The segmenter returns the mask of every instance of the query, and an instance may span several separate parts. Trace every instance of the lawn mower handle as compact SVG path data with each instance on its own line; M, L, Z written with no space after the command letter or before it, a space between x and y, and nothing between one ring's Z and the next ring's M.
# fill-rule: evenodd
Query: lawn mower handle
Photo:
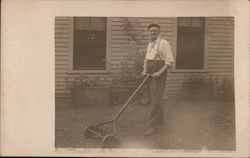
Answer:
M116 121L122 112L127 106L128 104L132 99L135 95L140 89L148 79L151 75L152 74L146 74L146 76L139 86L138 86L131 96L129 98L121 108L118 113L114 116L112 120L115 121Z
M146 76L139 86L137 88L129 98L126 102L121 108L118 112L111 120L97 124L96 127L98 127L102 126L106 124L112 123L112 122L114 123L118 118L123 111L127 106L128 104L135 95L140 89L148 79L151 75L152 74L146 74Z

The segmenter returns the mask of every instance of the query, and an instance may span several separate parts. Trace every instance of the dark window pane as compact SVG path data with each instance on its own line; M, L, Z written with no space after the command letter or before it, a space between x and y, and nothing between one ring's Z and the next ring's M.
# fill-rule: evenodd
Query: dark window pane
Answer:
M74 33L74 47L73 62L73 66L74 70L105 70L106 68L106 18L89 18L85 17L83 18L75 18Z
M176 69L203 69L204 67L204 19L202 18L187 18L189 19L187 20L183 18L179 19L178 17L178 22L179 24L180 21L181 25L178 24L177 44L176 66ZM191 22L189 26L185 25L184 26L185 21L189 21Z

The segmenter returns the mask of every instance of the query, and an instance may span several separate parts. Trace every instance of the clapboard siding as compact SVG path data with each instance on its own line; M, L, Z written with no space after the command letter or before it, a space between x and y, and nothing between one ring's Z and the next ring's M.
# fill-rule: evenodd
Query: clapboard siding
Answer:
M89 73L85 74L81 73L72 73L69 69L71 63L70 58L71 49L70 45L72 44L73 18L69 17L56 17L55 20L55 86L56 96L62 97L67 95L69 92L66 86L66 79L69 83L73 83L76 78L84 76L86 78L100 78L103 85L110 85L112 73L116 74L120 73L123 62L127 60L127 64L131 67L135 64L133 60L137 53L135 49L131 47L131 38L126 30L124 30L124 18L115 17L110 19L110 37L109 55L110 73ZM211 74L220 78L224 76L232 76L233 74L234 28L234 19L227 17L213 17L211 18L207 18L208 25L206 39L207 37L206 49L207 57L206 59L208 72L202 72L208 75ZM176 48L176 33L177 29L176 18L128 18L135 29L141 32L138 36L146 52L146 47L150 37L147 31L147 27L150 23L155 22L160 23L162 30L162 37L168 40L174 53ZM167 76L165 92L165 97L183 93L182 86L185 75L188 70L184 72L180 72L173 70Z
M219 72L231 72L231 74L226 74L228 75L232 75L233 73L233 58L234 52L233 54L234 34L234 19L229 17L225 18L226 17L218 17L216 18L210 18L208 19L209 23L209 33L208 50L209 48L208 55L208 67L209 73L213 75L223 76L226 75Z
M65 81L63 77L60 77L65 74L66 74L68 67L68 63L69 43L69 31L70 19L65 17L60 18L56 17L58 18L55 18L55 73L55 85L56 97L60 92L60 94L64 94L67 93L66 87L65 85Z

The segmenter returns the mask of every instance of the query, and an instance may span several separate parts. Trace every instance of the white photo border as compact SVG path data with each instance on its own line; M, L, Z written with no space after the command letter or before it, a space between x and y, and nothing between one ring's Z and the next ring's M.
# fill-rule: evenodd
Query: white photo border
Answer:
M249 0L213 0L209 1L201 0L155 0L126 0L94 0L90 1L86 0L81 1L75 0L39 0L35 1L25 0L4 0L2 3L2 48L1 69L2 75L1 86L2 84L1 95L1 139L2 155L47 156L129 156L159 157L163 156L180 157L248 157L250 148L249 141L249 77ZM235 100L236 132L236 151L202 151L138 149L55 149L55 56L55 49L54 32L55 16L93 16L122 17L157 17L202 16L206 17L219 16L233 16L235 21L234 65L235 79L235 92L236 96Z

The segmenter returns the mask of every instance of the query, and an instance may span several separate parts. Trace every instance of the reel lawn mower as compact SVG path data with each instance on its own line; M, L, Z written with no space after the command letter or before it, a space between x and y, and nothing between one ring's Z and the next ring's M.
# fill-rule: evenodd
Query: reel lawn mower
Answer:
M129 103L149 78L152 75L148 74L147 74L143 81L140 84L128 99L122 106L120 109L114 116L111 120L97 124L98 125L89 125L85 126L83 135L86 139L93 138L97 138L102 139L102 148L117 148L121 146L121 142L119 138L115 135L117 135L116 122L119 117L121 114L125 109ZM108 124L112 124L112 132L111 134L107 134L101 127Z

